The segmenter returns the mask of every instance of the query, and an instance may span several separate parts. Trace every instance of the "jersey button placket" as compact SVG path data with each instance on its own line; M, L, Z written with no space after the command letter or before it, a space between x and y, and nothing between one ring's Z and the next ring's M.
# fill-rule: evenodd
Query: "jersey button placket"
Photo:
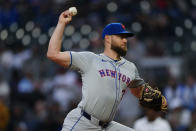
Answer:
M117 79L118 77L117 72L116 63L108 62L114 67L116 74L115 82L116 96L115 101L111 112L109 118L110 119L111 119L111 115L112 117L114 110L113 112L114 108L116 108L118 101L118 97L117 93L118 95L118 90Z

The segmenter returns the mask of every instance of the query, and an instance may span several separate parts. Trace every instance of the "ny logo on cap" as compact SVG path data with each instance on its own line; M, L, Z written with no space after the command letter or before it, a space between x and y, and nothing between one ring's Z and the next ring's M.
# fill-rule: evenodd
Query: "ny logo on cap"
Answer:
M124 30L125 28L125 27L122 23L121 25Z

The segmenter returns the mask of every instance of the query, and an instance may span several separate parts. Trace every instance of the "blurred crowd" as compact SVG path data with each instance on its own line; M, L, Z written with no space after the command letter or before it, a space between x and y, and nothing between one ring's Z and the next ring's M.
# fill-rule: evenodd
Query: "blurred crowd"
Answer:
M128 30L135 32L136 37L128 39L128 50L126 58L137 65L142 78L153 86L157 86L166 97L168 101L169 109L167 114L157 114L167 120L173 131L196 131L196 63L195 59L196 55L196 0L119 0L77 0L1 0L0 3L0 131L60 131L64 118L69 111L77 106L81 98L81 80L80 76L77 72L68 70L53 63L46 58L46 53L49 40L57 23L59 14L66 9L72 6L76 6L78 10L78 14L74 17L72 22L66 27L62 46L62 50L66 50L83 51L88 50L100 54L103 50L103 42L101 38L101 33L104 26L111 22L122 22ZM144 110L139 106L136 98L127 90L127 92L119 107L115 120L126 125L131 127L135 126L135 121L145 115Z

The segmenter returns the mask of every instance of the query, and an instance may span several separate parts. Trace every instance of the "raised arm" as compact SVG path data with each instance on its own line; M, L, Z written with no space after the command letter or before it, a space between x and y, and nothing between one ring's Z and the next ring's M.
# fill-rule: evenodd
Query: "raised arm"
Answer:
M62 40L65 27L72 19L72 17L71 13L67 10L63 12L62 12L60 16L59 17L58 23L52 36L49 43L47 54L48 59L49 59L55 62L60 65L65 67L69 67L70 63L70 55L69 51L61 52Z

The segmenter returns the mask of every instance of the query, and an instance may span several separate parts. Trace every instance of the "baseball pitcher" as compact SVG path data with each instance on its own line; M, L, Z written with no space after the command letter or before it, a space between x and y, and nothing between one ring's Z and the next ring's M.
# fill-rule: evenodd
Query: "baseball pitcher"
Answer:
M50 40L47 55L48 58L62 66L79 71L81 73L82 81L82 99L77 108L68 113L64 121L62 131L133 131L135 130L113 121L117 108L127 88L138 98L141 105L148 108L151 108L158 111L167 111L167 103L164 97L159 90L154 89L144 82L144 80L140 78L136 66L131 62L122 57L126 55L127 49L127 37L132 37L135 35L131 32L127 32L123 24L117 23L112 23L107 25L103 30L102 37L104 41L104 52L100 54L96 54L92 52L80 52L68 51L60 52L64 30L66 26L72 19L72 14L69 10L65 10L67 11L62 12L59 18L58 23L54 32ZM128 108L127 111L131 111Z

